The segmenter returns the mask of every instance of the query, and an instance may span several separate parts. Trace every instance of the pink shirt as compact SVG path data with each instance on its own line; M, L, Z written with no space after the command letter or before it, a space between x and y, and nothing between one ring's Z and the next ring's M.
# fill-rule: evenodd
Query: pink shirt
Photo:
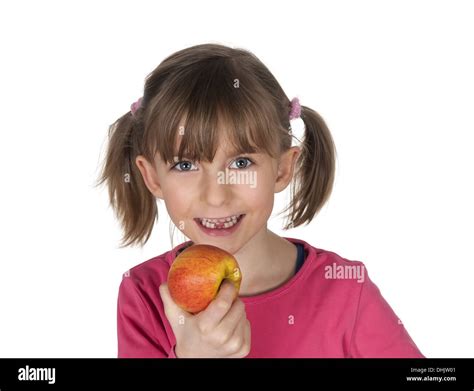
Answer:
M240 297L246 307L246 313L251 325L251 351L247 357L252 358L351 358L403 357L420 358L424 357L410 337L403 325L375 285L369 278L362 262L346 260L335 253L314 247L299 239L285 238L291 242L304 244L306 256L303 266L290 280L272 291L250 297ZM171 250L134 267L124 274L119 290L117 320L118 358L132 357L159 358L174 357L175 336L165 315L158 287L167 279L168 271L179 249L189 244L185 242Z

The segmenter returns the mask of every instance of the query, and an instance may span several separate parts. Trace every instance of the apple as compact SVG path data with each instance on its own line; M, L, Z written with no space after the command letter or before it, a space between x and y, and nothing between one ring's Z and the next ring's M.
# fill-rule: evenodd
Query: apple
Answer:
M179 307L190 313L195 314L205 309L208 305L216 296L223 281L227 279L233 283L236 289L236 298L238 295L242 278L239 266L234 256L228 252L218 247L204 244L194 244L183 251L178 255L172 264L168 276L168 286L171 297Z

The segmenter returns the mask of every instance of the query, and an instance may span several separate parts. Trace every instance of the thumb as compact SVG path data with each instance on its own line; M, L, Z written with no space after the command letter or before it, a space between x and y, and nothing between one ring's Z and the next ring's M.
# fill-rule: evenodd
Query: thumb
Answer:
M159 288L159 292L163 303L165 313L171 325L173 326L177 324L183 324L184 320L188 317L188 313L180 308L174 301L171 296L169 290L167 283L162 283Z

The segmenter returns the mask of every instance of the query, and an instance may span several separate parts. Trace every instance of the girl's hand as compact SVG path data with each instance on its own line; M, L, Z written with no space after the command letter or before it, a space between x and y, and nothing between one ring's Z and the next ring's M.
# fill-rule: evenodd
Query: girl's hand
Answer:
M244 303L238 298L233 301L235 294L235 288L231 282L224 281L216 297L205 310L195 315L190 314L177 306L170 296L167 284L162 284L159 289L164 306L165 313L176 337L175 355L179 358L201 357L206 358L243 358L249 354L251 338L250 324L246 317Z

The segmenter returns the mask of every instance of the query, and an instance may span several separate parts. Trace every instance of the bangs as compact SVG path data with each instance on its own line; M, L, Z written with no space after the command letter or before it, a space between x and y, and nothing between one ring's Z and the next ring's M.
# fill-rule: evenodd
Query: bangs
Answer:
M258 80L251 77L252 73L238 67L232 58L215 58L210 61L205 61L193 64L169 76L168 81L150 103L151 109L146 120L146 145L151 147L150 156L153 160L158 152L161 160L170 164L175 162L174 156L180 160L184 157L193 161L213 161L218 147L226 144L234 154L247 153L265 153L276 159L281 149L277 140L281 139L279 132L284 132L291 141L288 130L279 122L281 114L276 112L274 98L260 85Z

